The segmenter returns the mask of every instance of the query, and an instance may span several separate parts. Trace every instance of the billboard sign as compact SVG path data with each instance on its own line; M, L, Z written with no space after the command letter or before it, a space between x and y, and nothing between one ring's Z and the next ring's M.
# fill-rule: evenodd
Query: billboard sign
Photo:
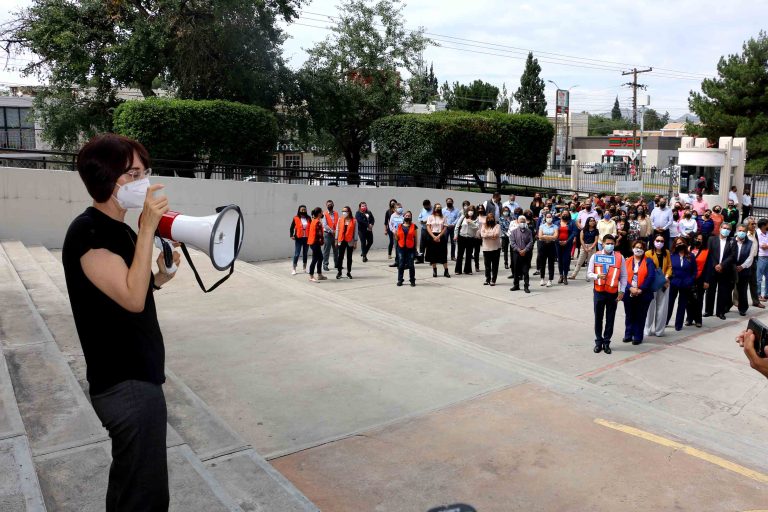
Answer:
M557 114L566 113L566 115L569 111L569 90L564 90L558 89L556 92L556 110Z

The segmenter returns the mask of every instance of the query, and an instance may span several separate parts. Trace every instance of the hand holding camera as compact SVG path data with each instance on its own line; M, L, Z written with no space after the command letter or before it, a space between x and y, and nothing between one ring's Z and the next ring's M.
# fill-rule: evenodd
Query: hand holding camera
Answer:
M737 343L743 348L752 368L756 370L768 379L768 358L766 358L765 348L768 343L768 327L758 320L754 319L750 319L747 329L739 334L736 339Z

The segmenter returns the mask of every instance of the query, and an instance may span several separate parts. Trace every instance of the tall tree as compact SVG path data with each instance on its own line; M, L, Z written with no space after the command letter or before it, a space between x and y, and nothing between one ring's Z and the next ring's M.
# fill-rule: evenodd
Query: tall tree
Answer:
M32 53L39 58L22 69L22 73L46 79L50 85L35 103L35 116L46 121L43 136L56 147L74 146L81 136L109 128L111 124L111 112L120 102L116 91L122 88L138 88L144 97L155 96L154 86L161 80L179 97L197 99L224 99L255 104L271 108L278 101L281 81L285 75L280 49L284 36L277 24L278 20L292 21L302 0L203 0L192 2L185 0L78 0L33 0L31 6L18 12L0 34L0 44L9 54Z
M496 109L498 111L506 113L511 113L511 109L512 99L507 91L505 83L503 83L501 92L500 92L497 100Z
M618 96L617 95L611 112L611 118L613 121L617 121L622 119L622 114L618 98Z
M545 83L540 77L541 68L537 60L533 57L533 53L529 52L526 62L525 68L521 76L520 82L520 86L514 96L519 106L518 112L534 114L543 116L547 116L545 93Z
M768 69L765 64L768 60L768 35L762 30L756 38L751 38L745 43L741 54L721 57L717 65L718 77L701 81L701 92L691 91L689 98L689 107L700 118L702 125L695 130L712 141L721 136L747 137L748 160L747 169L753 172L763 172L768 170Z
M434 74L433 64L428 69L423 61L419 58L416 71L408 81L408 85L410 97L413 103L427 103L437 98L439 93L437 80Z
M492 110L496 108L499 94L498 87L480 80L475 80L470 84L466 85L455 82L452 88L450 97L447 101L447 108L450 110L457 110L475 112L485 110Z
M666 123L663 122L657 111L653 108L645 110L643 118L643 125L644 129L649 131L654 130L658 130L662 128Z
M309 58L298 74L298 96L294 102L294 112L307 115L305 129L318 140L325 141L329 154L343 156L347 166L349 183L358 183L360 160L370 140L370 125L378 118L400 112L406 92L400 77L400 70L407 70L413 74L419 57L429 41L423 35L423 30L409 31L405 29L400 0L345 0L340 6L338 19L331 35L308 51Z

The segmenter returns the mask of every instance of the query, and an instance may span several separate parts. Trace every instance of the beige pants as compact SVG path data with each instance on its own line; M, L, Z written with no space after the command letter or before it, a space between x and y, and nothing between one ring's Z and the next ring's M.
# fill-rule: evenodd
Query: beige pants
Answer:
M587 251L582 248L579 254L574 271L572 273L569 279L575 279L580 271L582 265L585 261L588 262L592 255L594 255L596 251L596 244L591 250Z

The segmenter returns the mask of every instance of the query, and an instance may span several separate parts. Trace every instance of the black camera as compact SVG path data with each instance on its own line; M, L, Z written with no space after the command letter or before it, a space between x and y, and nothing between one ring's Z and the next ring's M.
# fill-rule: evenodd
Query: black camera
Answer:
M768 327L760 321L753 318L749 320L748 326L747 328L752 331L755 335L754 348L759 357L764 358L766 357L765 349L768 342Z

